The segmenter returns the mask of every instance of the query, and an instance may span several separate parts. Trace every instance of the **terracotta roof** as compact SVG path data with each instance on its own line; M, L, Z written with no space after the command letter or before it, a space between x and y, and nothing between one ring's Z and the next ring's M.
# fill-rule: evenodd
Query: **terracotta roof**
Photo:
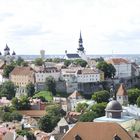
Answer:
M128 60L121 58L114 58L110 59L106 62L111 64L114 65L126 64L130 63Z
M34 73L33 69L29 67L15 67L11 73L9 74L14 75L30 75Z
M101 71L97 69L85 68L86 69L81 69L77 71L77 74L96 74L101 73Z
M81 97L80 93L76 90L67 98L70 99L79 99L77 98Z
M117 123L101 122L78 122L75 126L66 133L62 139L63 140L74 140L75 137L80 137L81 139L82 140L113 140L114 137L117 137L121 139L119 140L132 140L132 138L127 131L118 124Z
M121 96L126 96L127 94L127 92L125 88L124 84L121 84L118 90L116 95Z

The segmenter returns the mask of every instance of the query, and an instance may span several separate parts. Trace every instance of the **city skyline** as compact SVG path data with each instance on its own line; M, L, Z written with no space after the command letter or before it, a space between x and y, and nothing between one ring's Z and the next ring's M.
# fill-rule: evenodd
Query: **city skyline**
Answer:
M0 41L0 50L2 54L7 42L8 46L18 54L25 54L29 55L34 54L39 54L41 49L45 50L47 54L64 54L66 49L70 53L76 53L78 46L78 42L80 34L80 29L82 33L83 45L87 54L140 54L140 8L140 0L107 0L109 1L103 0L75 0L77 1L71 0L18 0L0 0Z

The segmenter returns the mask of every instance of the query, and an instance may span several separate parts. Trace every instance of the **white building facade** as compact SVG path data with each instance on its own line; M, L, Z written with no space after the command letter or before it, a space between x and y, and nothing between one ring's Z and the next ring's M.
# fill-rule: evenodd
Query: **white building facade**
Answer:
M107 63L111 64L115 67L116 71L115 78L125 78L133 76L132 75L132 66L131 62L128 61L122 58L115 58L108 60Z

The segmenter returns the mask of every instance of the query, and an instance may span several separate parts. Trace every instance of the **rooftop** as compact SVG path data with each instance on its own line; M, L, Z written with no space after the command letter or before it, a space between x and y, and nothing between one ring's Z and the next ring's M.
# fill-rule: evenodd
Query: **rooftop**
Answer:
M126 64L130 63L128 60L121 58L114 58L110 59L106 62L111 64L114 65Z
M128 132L118 124L117 123L99 122L101 123L97 122L78 122L73 128L66 133L62 139L63 140L73 140L75 136L76 138L77 136L81 138L81 140L113 140L113 138L117 136L118 138L119 136L120 140L132 140L132 139Z

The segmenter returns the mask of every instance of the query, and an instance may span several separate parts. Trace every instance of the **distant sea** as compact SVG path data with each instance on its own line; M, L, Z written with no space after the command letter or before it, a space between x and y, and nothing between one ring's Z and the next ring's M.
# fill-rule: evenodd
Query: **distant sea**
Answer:
M86 55L90 58L96 58L103 57L104 59L115 58L124 58L129 60L133 62L135 62L139 64L140 64L140 54L112 54L114 55L109 54L107 55ZM40 55L17 55L20 56L25 60L31 61L35 59L40 57ZM46 60L48 58L64 58L64 55L45 55Z

